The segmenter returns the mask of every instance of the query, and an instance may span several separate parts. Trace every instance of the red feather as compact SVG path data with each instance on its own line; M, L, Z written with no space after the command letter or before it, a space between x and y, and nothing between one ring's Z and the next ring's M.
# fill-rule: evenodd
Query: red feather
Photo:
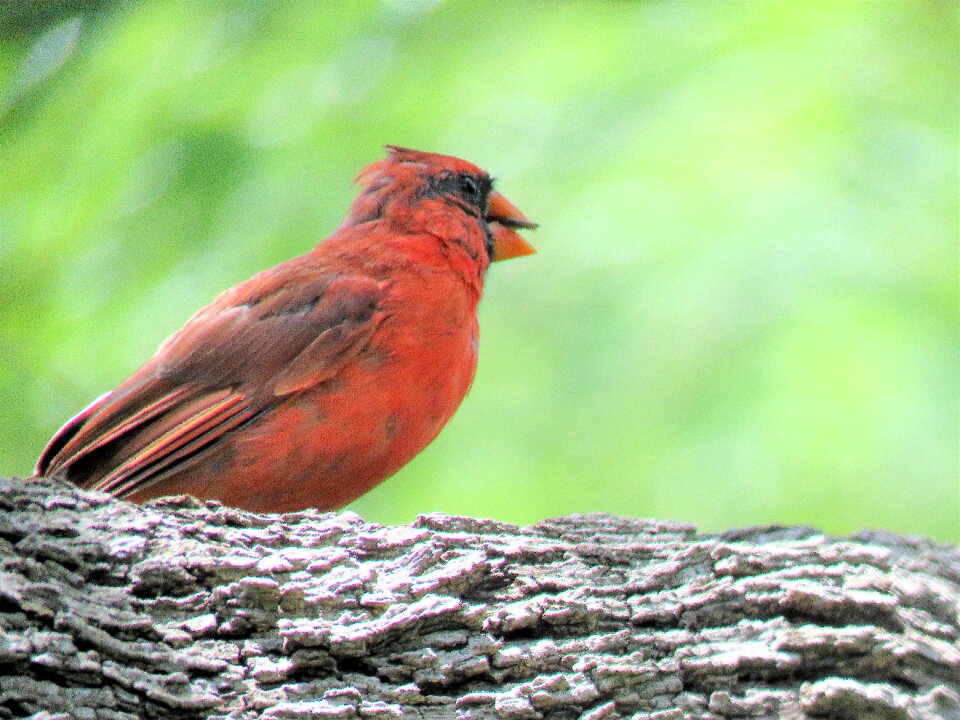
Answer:
M114 391L100 398L61 428L38 460L37 475L60 475L81 485L141 501L163 495L184 493L258 511L340 507L393 474L431 441L451 417L470 387L476 369L478 332L476 312L489 262L534 251L513 229L536 226L492 188L490 178L476 166L453 157L389 147L389 155L358 175L361 191L340 228L310 252L257 275L220 295L161 346L157 354Z

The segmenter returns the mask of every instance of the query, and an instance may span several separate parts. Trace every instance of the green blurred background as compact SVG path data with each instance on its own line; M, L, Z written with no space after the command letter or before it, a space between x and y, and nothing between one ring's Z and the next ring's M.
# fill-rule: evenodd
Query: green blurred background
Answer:
M92 398L117 384L219 290L311 247L338 225L353 195L351 179L389 143L460 155L492 171L507 197L543 226L532 238L540 254L492 267L481 312L483 335L479 373L470 396L440 438L402 472L352 507L370 519L394 523L434 510L527 523L546 516L593 511L684 520L710 530L765 523L813 524L835 534L875 527L957 541L960 518L960 328L958 324L958 5L939 2L768 2L533 3L297 2L7 3L0 16L0 473L27 474L50 433Z

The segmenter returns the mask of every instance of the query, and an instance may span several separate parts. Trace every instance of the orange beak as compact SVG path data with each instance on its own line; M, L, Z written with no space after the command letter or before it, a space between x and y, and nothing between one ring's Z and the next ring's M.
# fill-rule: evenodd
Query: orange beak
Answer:
M509 201L500 192L494 191L490 195L486 218L494 241L492 261L498 261L536 253L535 248L516 232L513 228L521 228L532 229L537 227L537 223L531 222Z

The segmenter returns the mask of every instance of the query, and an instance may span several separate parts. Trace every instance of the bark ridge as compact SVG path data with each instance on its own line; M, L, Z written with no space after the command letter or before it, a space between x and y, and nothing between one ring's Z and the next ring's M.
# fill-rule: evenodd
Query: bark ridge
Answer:
M425 514L409 526L383 527L350 513L259 515L181 498L139 507L51 480L0 479L0 718L127 720L135 718L335 719L442 718L629 718L653 720L757 718L911 720L960 719L960 553L956 547L878 532L834 539L809 528L759 528L703 536L687 525L595 515L547 520L526 528L485 520Z

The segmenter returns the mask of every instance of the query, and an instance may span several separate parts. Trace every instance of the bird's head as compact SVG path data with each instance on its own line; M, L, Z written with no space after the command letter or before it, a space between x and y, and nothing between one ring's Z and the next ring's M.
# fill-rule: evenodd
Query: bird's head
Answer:
M429 217L422 217L417 214L425 205L453 212L465 222L477 222L483 232L486 254L491 262L532 254L536 250L515 230L536 228L537 224L529 220L499 192L493 189L493 180L484 170L459 158L387 145L388 157L365 168L356 179L361 189L342 226L349 226L385 218L394 222L429 221Z

